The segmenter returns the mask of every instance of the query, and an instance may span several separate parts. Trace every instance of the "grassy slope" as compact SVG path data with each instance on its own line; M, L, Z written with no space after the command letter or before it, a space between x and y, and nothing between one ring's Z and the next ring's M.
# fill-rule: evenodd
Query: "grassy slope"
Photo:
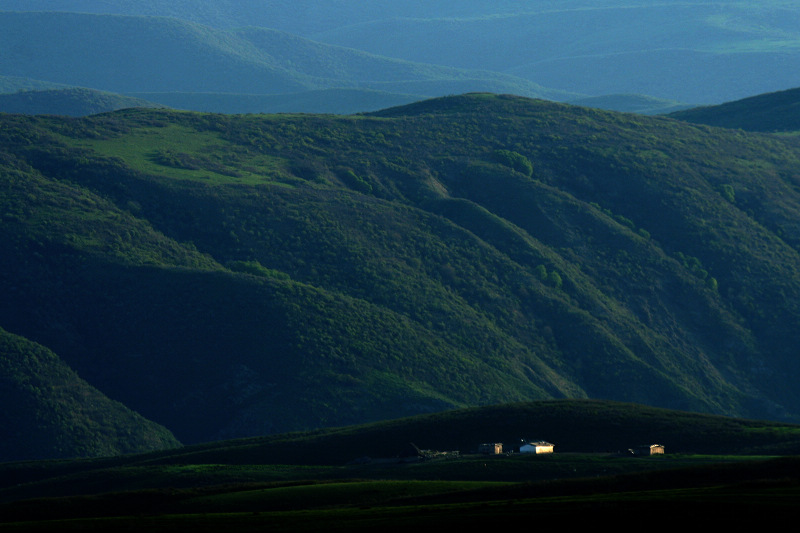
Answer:
M190 441L378 419L458 406L562 396L610 398L697 410L764 417L794 417L798 307L796 205L792 168L797 157L793 140L688 126L672 121L588 110L518 98L474 95L428 101L368 117L278 116L231 117L161 111L127 111L81 120L7 118L5 133L7 180L2 235L12 253L4 256L3 284L16 289L1 312L3 326L52 348L88 381ZM514 150L534 163L531 177L500 162L497 150Z
M593 479L511 483L498 482L361 480L234 484L205 488L131 491L22 501L2 506L8 521L3 528L14 531L79 529L85 531L127 528L161 531L189 530L198 531L253 531L265 528L280 531L317 531L321 522L329 529L401 531L412 527L425 531L439 529L444 525L491 525L510 518L529 519L534 512L538 518L566 519L589 526L599 519L618 519L621 513L629 520L645 521L656 513L666 513L659 523L677 526L685 522L686 513L727 525L752 520L792 518L797 494L797 460L789 459L715 464L719 459L705 457L695 461L696 466L679 468L692 462L668 459L645 463L628 459L537 457L529 458L460 461L452 466L465 472L495 471L502 465L530 472L547 469L572 470L594 464L585 471L620 470L632 473L614 476L606 474ZM257 466L238 472L242 479L258 474ZM212 470L199 465L196 472Z

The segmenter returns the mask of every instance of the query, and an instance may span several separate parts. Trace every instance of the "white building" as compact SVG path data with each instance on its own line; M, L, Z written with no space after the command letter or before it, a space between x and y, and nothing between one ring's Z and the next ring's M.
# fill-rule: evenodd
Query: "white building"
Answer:
M532 453L536 454L553 453L554 451L554 444L544 441L538 441L536 442L529 442L521 445L519 449L520 453Z

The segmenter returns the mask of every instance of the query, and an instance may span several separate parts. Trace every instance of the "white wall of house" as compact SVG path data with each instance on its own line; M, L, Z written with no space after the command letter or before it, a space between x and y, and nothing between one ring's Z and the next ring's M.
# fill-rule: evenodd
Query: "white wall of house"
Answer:
M547 443L531 443L520 446L520 453L533 453L537 454L546 453L554 453L554 445Z

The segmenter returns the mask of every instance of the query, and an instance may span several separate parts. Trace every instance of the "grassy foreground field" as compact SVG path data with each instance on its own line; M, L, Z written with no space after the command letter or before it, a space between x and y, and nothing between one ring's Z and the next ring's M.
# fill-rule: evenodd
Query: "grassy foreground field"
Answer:
M800 459L794 456L798 426L668 411L610 402L563 401L476 408L358 426L201 444L165 451L98 459L25 462L0 464L0 531L248 531L431 530L446 527L488 527L515 521L551 519L586 525L605 519L640 525L657 517L658 525L679 526L689 517L731 524L750 519L771 520L793 515L800 495ZM513 452L494 456L476 454L464 443L477 442L480 435L510 436L532 426L557 437L556 454L530 455ZM656 433L674 445L663 456L635 457L608 450L617 438L642 440ZM459 449L461 453L424 459L413 452L412 440L440 451ZM588 442L596 442L595 451L565 451L589 449ZM556 413L562 422L547 421ZM392 450L392 442L407 443Z
M800 461L794 458L771 458L685 455L638 459L598 455L558 454L546 457L527 456L471 457L441 461L324 468L202 465L181 468L141 467L102 469L91 475L64 477L34 484L42 491L58 493L67 487L107 486L109 492L24 500L0 505L3 520L0 529L12 531L89 531L112 530L185 531L232 531L397 530L411 528L430 530L446 525L490 526L497 521L551 518L586 524L624 514L625 521L645 520L657 511L660 524L678 525L689 514L697 518L717 516L723 523L762 516L771 520L794 512L800 492ZM113 490L126 485L128 490Z

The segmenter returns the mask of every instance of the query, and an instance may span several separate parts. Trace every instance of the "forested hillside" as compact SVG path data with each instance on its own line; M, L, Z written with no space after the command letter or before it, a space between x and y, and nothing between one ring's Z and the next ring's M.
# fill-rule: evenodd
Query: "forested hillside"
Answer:
M362 422L464 406L561 397L613 399L694 411L786 420L800 419L800 395L795 385L800 324L798 141L793 138L730 131L671 120L593 110L520 97L474 94L430 100L369 115L218 115L160 110L127 110L80 119L0 115L0 243L0 327L49 348L91 385L189 442Z
M63 458L134 453L176 447L180 444L165 428L144 419L117 402L110 400L77 376L56 354L33 342L0 329L0 370L2 377L0 384L0 398L4 407L0 415L1 434L0 457L2 461L42 458Z

